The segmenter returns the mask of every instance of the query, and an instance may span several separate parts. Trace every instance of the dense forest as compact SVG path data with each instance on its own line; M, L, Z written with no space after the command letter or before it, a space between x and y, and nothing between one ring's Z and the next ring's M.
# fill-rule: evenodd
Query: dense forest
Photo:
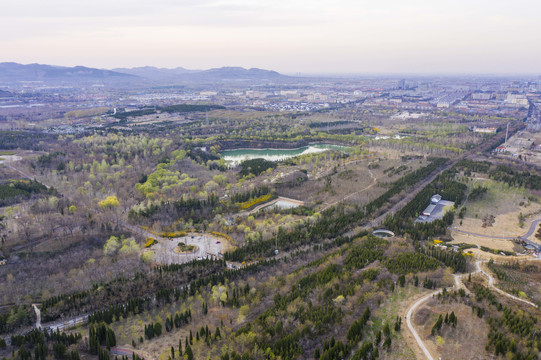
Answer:
M4 206L16 203L28 198L35 194L45 193L54 194L56 190L52 189L48 190L45 186L38 182L34 180L11 180L0 185L0 206Z
M454 285L452 273L463 273L473 266L461 252L427 241L446 234L455 217L451 206L442 218L431 223L414 222L435 193L459 206L466 199L465 177L474 172L486 172L499 181L536 190L536 174L509 171L489 163L460 160L452 169L449 155L466 154L484 140L469 131L464 123L433 123L426 130L403 119L405 132L416 135L379 141L365 135L381 132L377 119L391 115L358 108L362 101L326 109L324 113L277 113L261 108L238 109L236 105L168 104L171 100L134 112L109 113L93 120L93 131L66 130L51 137L36 137L38 153L27 152L16 165L21 174L30 173L35 180L11 180L16 170L7 169L0 187L0 200L23 202L17 211L5 211L1 229L7 241L0 250L9 262L0 272L4 287L0 294L6 308L0 309L0 334L10 335L11 345L0 342L0 355L17 359L114 359L119 346L135 351L126 358L139 359L145 351L163 359L201 359L245 360L314 358L326 360L396 358L410 347L402 333L403 312L399 302ZM488 351L505 356L516 350L517 358L527 358L541 343L533 317L521 313L470 283L471 296L455 294L452 301L464 301L478 317L493 318ZM222 158L220 151L238 144L291 148L303 144L326 141L343 145L343 150L302 155L286 161L248 160L236 166ZM39 304L43 324L84 316L85 324L70 332L26 331L34 325L33 303ZM299 200L305 206L289 209L253 210L279 196ZM444 318L441 310L430 323L436 337L458 324L454 312ZM373 237L371 228L394 206L402 208L382 223L398 236L387 238ZM482 197L488 188L475 186L468 195L471 200ZM501 281L507 281L506 273L489 263L489 268ZM375 120L351 130L361 116ZM145 119L131 119L146 114L149 121L168 119L150 127ZM16 132L6 137L6 148L14 145ZM157 113L186 113L177 119ZM451 295L445 289L432 303ZM201 112L209 112L210 121L201 121ZM31 147L31 139L22 138L21 145ZM406 196L409 201L404 207L400 201ZM436 177L422 190L419 186Z
M413 219L419 215L424 208L430 204L430 197L435 194L440 194L443 199L455 202L455 209L465 198L467 186L455 180L456 169L450 169L439 175L432 183L428 185L415 196L410 202L394 215L385 219L384 224L386 228L398 234L406 234L417 240L426 240L433 237L444 235L447 231L447 227L453 223L454 215L454 211L448 211L441 220L437 219L429 223L421 222L413 223Z
M524 187L535 190L541 190L541 176L533 174L527 171L517 171L507 166L503 165L498 165L495 170L490 172L490 178L494 180L499 181L506 183L510 186Z
M276 162L266 160L259 158L256 159L246 160L240 164L241 169L239 173L242 176L247 176L251 174L257 176L269 169L277 168L275 167L277 166Z

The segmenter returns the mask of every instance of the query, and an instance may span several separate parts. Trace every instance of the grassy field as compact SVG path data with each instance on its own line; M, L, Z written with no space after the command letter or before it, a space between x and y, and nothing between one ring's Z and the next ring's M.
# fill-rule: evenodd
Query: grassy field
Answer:
M394 293L387 297L385 301L379 309L375 311L372 317L372 323L367 334L367 339L373 340L377 332L382 329L386 323L390 323L393 327L397 316L402 316L402 324L401 331L393 335L391 352L380 352L380 359L416 359L422 355L421 350L411 344L416 343L408 329L404 317L410 305L414 303L419 298L425 295L429 291L421 287L408 286L404 288L397 287Z
M207 326L214 331L218 325L221 329L222 336L230 334L233 325L229 322L235 323L238 317L238 309L223 308L218 306L209 307L209 312L204 318L201 314L201 301L200 296L196 295L195 297L190 297L185 301L179 301L156 310L116 321L113 326L116 334L120 334L116 342L122 346L131 347L132 340L136 340L136 350L142 354L152 354L151 359L167 359L171 354L170 349L172 345L177 352L179 339L182 338L184 347L184 339L189 335L191 330L194 336L196 332L200 330L201 326ZM146 339L141 344L138 339L144 336L144 324L159 321L163 325L167 316L173 314L177 311L182 312L187 309L191 309L194 316L198 318L197 323L193 322L178 329L174 329L170 332L163 331L162 335L151 340ZM192 348L196 359L202 358L198 356L206 345L202 342L198 342L194 341ZM222 351L219 345L213 345L211 352L217 359ZM224 327L220 326L223 321Z
M501 278L497 280L497 286L503 290L510 293L538 304L541 304L541 289L539 285L541 282L541 264L536 261L531 261L527 262L515 263L512 265L495 265L495 268L500 270L505 274L505 278Z
M536 215L541 211L541 204L531 201L537 199L531 192L523 188L510 187L506 184L490 180L481 181L470 182L469 186L485 186L488 190L480 199L468 200L464 206L467 209L463 220L456 217L453 226L462 231L496 237L517 237L526 233L531 222L536 219ZM454 243L467 243L497 249L512 251L517 251L516 244L508 240L494 239L453 232ZM519 220L520 213L526 218L521 228ZM492 218L493 222L488 220Z
M528 197L532 195L529 191L523 188L511 187L505 183L489 180L477 180L474 186L482 186L488 189L486 193L481 198L474 200L468 200L465 206L467 209L466 217L483 219L482 218L489 215L496 216L506 214L511 212L523 210L528 201Z
M419 309L414 317L413 321L418 327L420 335L434 358L449 359L482 359L487 357L484 348L487 342L487 336L489 328L485 321L473 315L470 307L459 303L442 303L435 299L428 301L425 306ZM449 325L444 325L439 335L431 336L431 329L436 322L440 314L452 313L454 311L458 319L456 329Z

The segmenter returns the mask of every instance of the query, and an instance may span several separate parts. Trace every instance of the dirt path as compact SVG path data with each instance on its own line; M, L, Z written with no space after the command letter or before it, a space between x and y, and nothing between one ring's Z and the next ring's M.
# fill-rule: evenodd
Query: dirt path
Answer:
M435 360L432 356L414 327L411 320L417 308L430 299L442 292L442 288L423 297L415 302L409 309L406 315L406 319L408 328L415 339L417 344L428 360ZM479 260L475 262L477 270L471 273L472 274L480 273L488 278L488 285L493 289L502 295L537 308L537 305L531 302L508 293L498 288L494 285L495 279L481 267L481 263L488 262L483 260ZM457 290L461 288L465 288L461 280L464 276L469 276L469 274L462 274L460 275L453 275L455 283L454 290Z
M153 356L148 353L141 350L135 350L131 347L130 347L126 346L118 346L112 347L110 353L111 355L120 356L126 356L130 359L132 358L134 354L145 360L153 360L157 358Z
M36 321L35 325L36 329L42 328L41 327L41 313L39 309L36 304L32 304L32 306L35 312L36 316Z
M429 299L438 294L443 290L440 289L423 297L413 304L409 309L406 315L406 319L408 328L427 359L433 360L433 358L420 337L416 330L415 330L411 321L413 314L418 307Z
M33 178L30 174L29 174L13 166L11 163L15 161L21 160L23 158L20 158L16 160L4 161L3 164L4 165L10 169L17 172L25 178L32 180L36 179L35 175ZM40 181L40 183L46 187L48 189L50 189L50 186Z
M494 285L495 280L494 279L491 274L487 272L481 267L481 263L487 261L477 261L476 264L477 270L478 268L477 272L480 272L488 278L488 283L489 287L490 287L502 295L506 296L517 301L525 303L536 308L538 307L537 305L532 302L529 301L518 297L508 293L500 289Z
M414 327L411 320L417 308L430 299L435 296L442 292L442 288L423 297L414 303L409 309L406 315L406 319L408 328L415 339L417 344L424 354L428 360L435 360L432 356ZM460 275L453 275L454 279L455 285L453 289L457 290L464 286L460 280L463 276L467 276L470 274L462 274ZM471 274L479 272L478 270Z
M488 235L475 233L467 231L451 228L448 229L452 231L453 231L467 235L492 239L505 240L512 240L517 238L515 237L504 237Z
M370 184L366 187L358 191L352 193L324 207L321 211L324 211L333 206L348 199L349 198L365 191L368 190L377 184L377 178L373 173L368 167L368 172L372 180Z

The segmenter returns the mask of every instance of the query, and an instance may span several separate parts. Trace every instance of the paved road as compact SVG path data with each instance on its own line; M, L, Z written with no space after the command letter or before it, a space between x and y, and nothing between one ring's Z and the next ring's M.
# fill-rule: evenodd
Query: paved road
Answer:
M74 318L62 321L45 324L43 324L43 329L45 329L49 331L55 331L59 330L62 331L84 324L88 322L88 315L81 315L83 316L78 316Z
M512 237L504 237L488 235L470 232L453 228L449 228L450 230L464 234L479 237L487 238L492 239L507 240L511 240L520 239L526 243L535 247L541 250L541 245L532 241L528 239L535 231L537 227L541 222L541 219L537 219L531 223L530 227L526 234L520 236Z
M535 232L536 227L541 223L541 219L536 219L538 220L533 221L528 231L525 235L521 236L521 239L530 243L532 242L527 239ZM538 244L532 243L535 244L536 246L540 246Z
M387 216L394 214L401 209L442 172L450 168L460 160L465 158L470 155L474 155L487 150L501 140L502 136L497 135L488 141L483 143L470 151L450 161L445 165L436 170L424 180L409 189L409 193L398 202L394 204L391 208L383 213L363 228L372 228L377 226L382 223ZM47 325L46 328L54 330L61 329L77 325L88 320L88 315L83 315L64 322L51 324ZM420 305L423 301L417 301L414 305L408 312L407 318L408 326L410 330L429 359L433 359L419 337L411 324L410 319L415 308ZM139 227L127 223L123 221L118 221L119 225L133 232L140 234L145 237L160 238L161 240L170 241L169 239L161 238ZM33 179L31 175L16 168L6 162L5 165L18 172L26 178ZM424 301L441 291L441 290L423 297ZM350 236L356 233L357 229L346 233ZM509 134L514 134L517 130L515 125ZM48 188L50 186L43 184Z

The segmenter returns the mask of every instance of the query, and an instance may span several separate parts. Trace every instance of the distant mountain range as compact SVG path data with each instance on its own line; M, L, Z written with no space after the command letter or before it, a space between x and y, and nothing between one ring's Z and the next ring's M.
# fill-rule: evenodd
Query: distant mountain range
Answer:
M172 69L151 67L142 67L127 69L121 68L113 69L113 71L138 76L152 80L159 81L188 81L192 82L201 81L218 81L261 80L268 80L284 78L290 78L275 71L259 69L257 68L246 69L241 67L227 67L215 68L207 70L190 70L180 67Z
M2 90L0 88L0 98L11 97L14 95L11 92Z
M254 68L248 69L240 67L225 67L206 70L190 70L180 67L171 69L151 67L119 68L110 70L91 68L82 66L68 67L37 64L30 64L26 65L10 62L0 63L0 82L36 81L51 82L95 82L118 83L166 83L170 84L188 82L210 82L284 80L291 78L273 71Z
M139 77L161 81L162 80L167 80L173 77L176 77L180 75L184 75L190 73L194 73L202 70L190 70L180 67L175 68L171 69L165 68L160 68L149 66L144 67L124 68L120 68L112 69L112 71L127 74L134 75Z
M37 64L30 64L26 65L10 62L0 63L0 81L36 81L59 80L71 80L126 79L133 77L133 75L107 70L98 69L81 66L69 67L56 66Z

